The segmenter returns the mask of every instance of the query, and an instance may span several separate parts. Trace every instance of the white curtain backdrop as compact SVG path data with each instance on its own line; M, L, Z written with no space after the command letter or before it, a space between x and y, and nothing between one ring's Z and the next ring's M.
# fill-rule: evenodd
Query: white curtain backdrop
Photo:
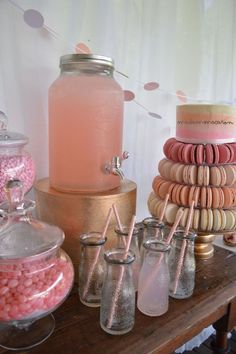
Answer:
M124 171L127 178L136 182L138 187L137 214L138 221L149 215L146 203L153 179L157 172L157 164L163 156L162 147L166 139L175 135L175 115L176 105L181 103L174 93L181 89L189 98L188 103L204 101L235 103L236 93L236 38L235 34L236 0L17 0L13 3L8 0L0 0L0 109L6 113L9 119L9 129L26 134L31 139L27 148L35 160L38 179L48 176L48 123L47 102L48 88L59 74L59 56L73 52L73 46L80 42L86 44L93 53L109 56L115 59L116 69L126 74L129 78L116 74L116 78L124 89L133 91L139 104L143 105L145 109L133 101L125 102L123 148L131 153L131 157L124 164ZM34 9L41 13L45 20L43 28L32 28L23 21L23 10ZM154 81L159 83L161 89L147 92L143 88L143 83ZM162 119L157 119L148 115L148 110L161 115ZM45 26L57 33L52 35Z

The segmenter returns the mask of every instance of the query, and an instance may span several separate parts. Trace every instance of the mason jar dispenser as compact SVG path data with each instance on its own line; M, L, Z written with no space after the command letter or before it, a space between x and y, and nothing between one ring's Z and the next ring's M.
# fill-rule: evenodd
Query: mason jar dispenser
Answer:
M128 157L127 153L122 153L123 113L123 91L113 77L114 63L112 59L103 56L87 54L71 54L60 57L61 74L51 86L49 90L49 176L50 186L62 192L103 192L118 187L123 174L121 167L122 160Z

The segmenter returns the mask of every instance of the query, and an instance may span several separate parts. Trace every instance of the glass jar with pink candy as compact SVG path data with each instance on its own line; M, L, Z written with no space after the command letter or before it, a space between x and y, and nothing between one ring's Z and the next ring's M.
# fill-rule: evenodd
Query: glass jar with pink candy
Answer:
M0 111L0 202L6 200L6 196L4 188L7 181L16 178L22 181L24 193L28 192L32 186L35 178L35 169L34 162L30 154L23 149L28 142L28 138L24 135L16 132L11 132L7 130L7 118L4 113Z
M32 200L24 199L23 184L20 180L15 179L8 182L5 189L8 200L0 205L1 222L0 227L0 321L1 325L0 338L0 346L13 350L19 350L31 348L47 339L54 329L55 323L52 313L67 297L72 287L74 275L72 262L65 252L60 249L64 239L64 234L62 230L55 226L44 223L33 218L32 214L35 204Z

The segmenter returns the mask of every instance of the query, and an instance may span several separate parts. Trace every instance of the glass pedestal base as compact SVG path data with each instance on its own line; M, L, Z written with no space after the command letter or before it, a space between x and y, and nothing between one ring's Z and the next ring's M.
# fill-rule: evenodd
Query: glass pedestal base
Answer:
M0 324L0 346L6 349L13 350L22 350L31 348L45 341L52 333L55 327L55 320L53 315L51 314L39 319L32 323L31 321L19 321L16 325L10 324L9 325L5 324Z

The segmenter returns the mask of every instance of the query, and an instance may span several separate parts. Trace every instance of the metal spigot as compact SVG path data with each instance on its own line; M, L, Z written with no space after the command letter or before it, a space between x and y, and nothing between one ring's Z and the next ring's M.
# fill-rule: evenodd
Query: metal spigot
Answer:
M124 179L124 174L122 169L121 168L121 160L119 156L114 156L112 159L111 165L112 165L111 173L112 173L119 176L122 179Z
M111 160L111 162L106 163L105 166L105 173L110 174L118 175L121 179L124 179L125 177L123 171L121 167L122 165L122 161L128 158L129 157L129 153L126 151L124 151L122 155L123 156L113 156Z

